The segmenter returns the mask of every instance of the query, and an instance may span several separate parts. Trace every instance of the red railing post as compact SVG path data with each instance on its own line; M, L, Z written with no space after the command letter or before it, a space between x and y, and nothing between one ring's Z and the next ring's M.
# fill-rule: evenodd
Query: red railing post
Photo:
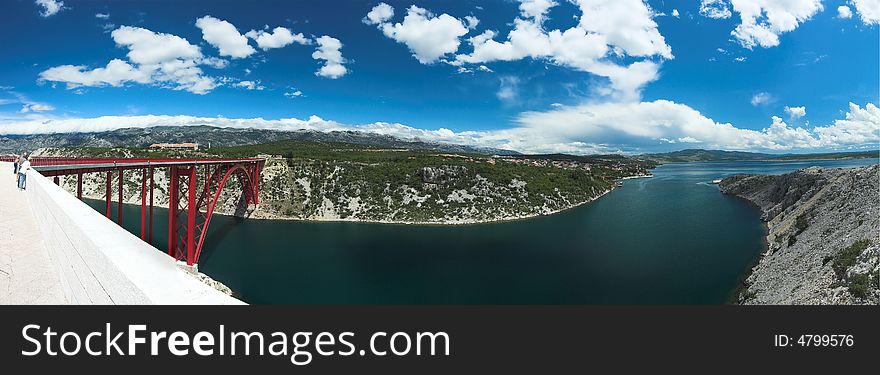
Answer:
M142 168L141 201L141 240L146 240L146 190L147 170Z
M112 181L112 171L108 171L106 181L106 199L105 197L106 205L105 215L109 220L111 211L112 191L111 185Z
M168 241L168 254L171 256L176 258L176 222L178 203L178 174L177 167L172 165L170 168L169 198Z
M194 235L195 237L195 222L196 212L198 208L196 202L196 185L197 169L195 165L194 165L189 168L188 190L188 207L187 220L186 239L187 253L186 257L187 265L191 266L194 264L195 250Z

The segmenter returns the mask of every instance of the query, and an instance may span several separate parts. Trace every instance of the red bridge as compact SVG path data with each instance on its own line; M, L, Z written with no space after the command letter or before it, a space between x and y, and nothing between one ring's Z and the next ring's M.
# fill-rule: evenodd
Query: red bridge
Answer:
M257 158L241 159L169 159L105 158L76 158L32 157L30 161L33 168L46 177L53 177L56 184L60 183L59 176L77 175L77 197L82 199L82 182L84 173L106 173L106 217L110 219L114 173L118 182L117 224L122 225L123 187L125 171L141 172L141 239L153 244L153 207L154 173L156 169L170 169L168 232L168 254L190 266L197 264L212 216L221 193L230 177L236 175L245 204L256 206L259 202L259 176L266 160ZM0 161L13 162L12 157L0 157Z

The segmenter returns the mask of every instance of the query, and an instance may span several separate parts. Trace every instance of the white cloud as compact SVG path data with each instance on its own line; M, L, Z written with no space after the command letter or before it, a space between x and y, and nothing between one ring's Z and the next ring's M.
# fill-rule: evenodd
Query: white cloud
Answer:
M39 81L66 82L68 89L83 86L112 86L117 87L131 82L145 84L152 84L177 90L184 90L198 94L205 94L219 85L213 78L204 75L199 65L204 64L216 67L226 66L224 61L216 58L205 58L198 47L189 43L186 39L171 34L157 33L147 29L137 27L123 26L111 32L111 36L118 46L128 48L128 62L118 59L113 59L104 67L89 70L85 65L63 65L50 68L40 73Z
M44 71L39 74L39 80L44 81L62 82L66 83L68 88L76 88L82 86L96 87L107 86L107 85L117 87L129 82L148 83L152 81L149 72L138 69L126 62L119 59L113 59L105 67L88 70L86 66L63 65L50 68Z
M211 16L205 16L196 20L195 25L202 30L203 39L218 49L221 56L228 56L234 58L246 58L257 51L248 44L247 38L239 33L235 26L224 20L220 20Z
M856 9L860 16L860 17L864 24L869 25L875 24L880 24L880 1L876 0L850 0L850 2Z
M806 114L806 110L805 106L793 107L786 106L784 109L786 113L788 113L789 116L791 120L796 120L801 118L805 116Z
M753 95L750 102L753 106L760 106L765 105L770 103L773 99L772 95L766 92L760 92Z
M56 14L62 10L67 9L64 5L64 1L50 0L36 0L35 2L37 6L43 7L39 14L43 17L48 17L52 16Z
M715 19L726 19L731 17L732 13L726 0L701 0L699 12L703 16Z
M234 85L234 86L246 89L247 90L256 90L261 91L265 89L266 88L262 85L261 85L259 81L254 81L244 80L246 81L241 81L235 84Z
M818 134L821 144L826 147L832 147L834 148L855 145L866 144L870 144L875 148L880 141L880 109L870 102L863 108L853 103L849 103L849 110L846 114L844 120L837 120L831 125L813 128L814 132Z
M852 18L852 12L851 10L848 6L842 5L837 8L838 13L838 17L842 19L848 19Z
M550 9L559 4L553 0L520 0L520 10L524 18L533 18L538 25L543 24L546 16Z
M480 21L478 18L469 15L464 17L466 22L466 25L468 29L474 29L479 25Z
M109 13L96 13L95 16L96 18L101 19L109 19L110 15Z
M658 30L653 18L654 14L648 6L640 0L576 0L581 12L578 25L563 31L558 29L546 31L541 24L549 9L557 3L545 1L524 1L519 5L523 18L515 19L513 30L509 32L505 41L496 41L497 32L488 30L468 40L473 48L473 53L456 55L456 62L462 64L479 64L497 61L513 61L525 58L546 59L553 63L608 78L611 86L598 91L622 100L637 100L644 85L658 78L659 63L647 59L623 65L611 61L611 57L626 57L643 58L658 57L668 59L673 58L671 50Z
M673 9L673 10L671 14L673 17L678 18L680 17L680 13L679 13L678 9Z
M255 40L259 48L266 50L276 48L282 48L295 42L302 45L308 45L312 42L301 33L293 34L290 29L282 27L276 27L271 33L260 30L261 31L252 30L245 34L248 37Z
M800 24L809 20L816 14L824 9L821 0L702 0L700 6L700 13L707 17L719 19L731 18L730 6L740 15L740 22L730 34L745 48L752 49L757 46L768 48L776 46L780 43L779 38L781 34L795 30Z
M500 82L499 89L496 95L502 102L509 104L515 103L519 98L519 87L520 79L515 76L507 76L503 77L500 77Z
M348 70L343 64L348 61L343 57L341 52L342 44L338 39L325 35L316 39L318 46L312 56L316 60L325 60L324 65L315 74L319 76L334 79L339 78L347 74Z
M394 14L394 9L389 5L385 3L380 3L373 8L371 10L362 21L367 24L372 25L376 25L384 23L392 18Z
M286 97L291 98L298 98L303 96L303 95L302 91L298 90L293 91L287 92L286 91L283 95Z
M790 127L778 117L773 117L770 126L760 130L740 129L728 123L718 123L686 105L664 100L650 102L622 103L589 103L576 106L555 106L550 111L522 113L516 120L517 127L499 130L454 132L447 129L427 130L396 123L379 122L360 125L347 125L313 116L306 120L292 118L275 120L213 118L186 116L107 116L95 118L73 118L0 121L0 134L32 134L70 132L96 132L129 127L142 128L157 126L188 126L205 125L233 128L253 128L279 130L359 131L409 139L508 149L530 153L562 152L571 153L599 153L619 151L638 152L670 149L670 143L694 143L703 148L737 150L803 150L875 147L880 140L880 108L870 103L863 108L851 103L845 119L814 128Z
M37 103L29 103L23 105L19 113L38 112L47 111L51 111L55 109L53 106L47 104Z
M468 33L469 29L464 22L445 13L437 16L425 9L414 5L409 7L402 23L393 23L387 22L393 14L393 8L389 10L387 4L381 3L370 12L365 19L367 23L376 24L385 36L405 45L409 48L415 58L422 64L429 64L438 62L443 56L457 52L460 42L459 38ZM383 10L378 10L381 6Z

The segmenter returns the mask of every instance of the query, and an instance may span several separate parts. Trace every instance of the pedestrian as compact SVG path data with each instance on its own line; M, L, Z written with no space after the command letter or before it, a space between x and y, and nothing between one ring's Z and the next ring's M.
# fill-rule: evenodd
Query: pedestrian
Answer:
M26 184L27 172L31 169L31 165L29 161L25 155L22 156L23 161L21 161L19 165L18 176L18 190L26 190Z
M14 154L13 153L14 169L14 175L17 177L19 162L19 156Z

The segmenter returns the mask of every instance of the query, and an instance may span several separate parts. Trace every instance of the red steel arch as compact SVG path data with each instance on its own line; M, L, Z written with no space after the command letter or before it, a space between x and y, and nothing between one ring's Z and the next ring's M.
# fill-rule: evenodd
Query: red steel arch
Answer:
M197 264L204 245L210 223L224 188L234 174L240 184L242 194L240 198L247 206L258 205L259 177L263 163L231 163L227 164L184 167L172 167L169 200L169 255L190 265ZM203 176L199 182L199 175Z

